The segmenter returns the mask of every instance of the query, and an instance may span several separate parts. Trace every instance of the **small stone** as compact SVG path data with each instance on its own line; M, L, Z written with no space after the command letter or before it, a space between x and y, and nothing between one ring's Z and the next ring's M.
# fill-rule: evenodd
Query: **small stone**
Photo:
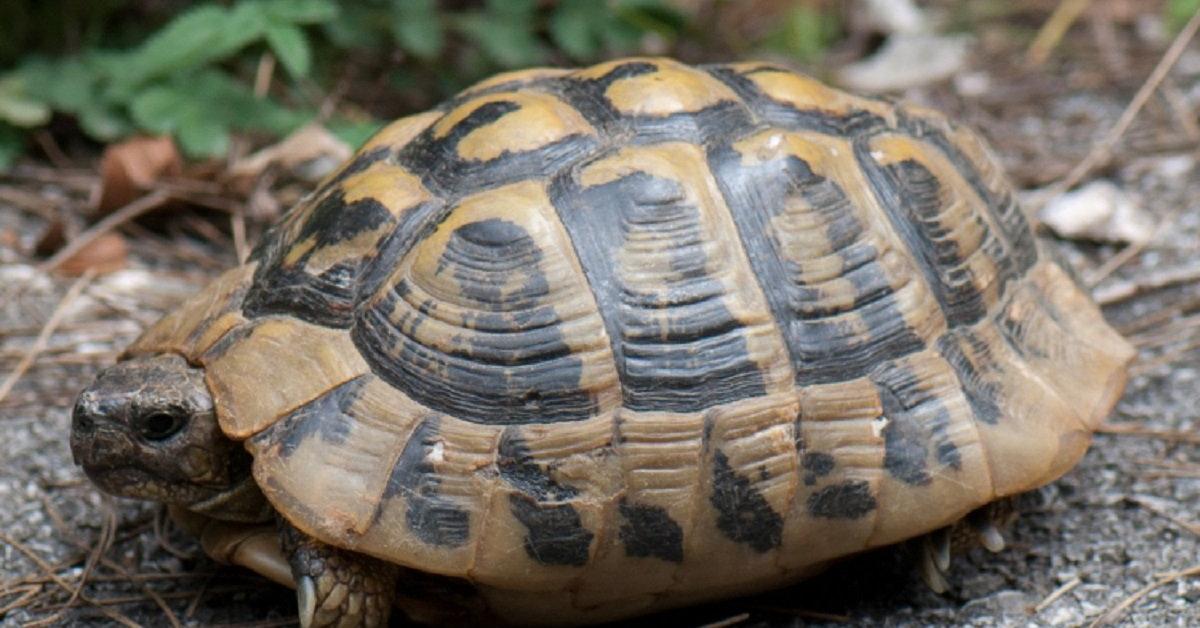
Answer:
M870 92L897 91L941 81L954 76L965 64L972 39L969 35L894 34L890 36L881 48L869 58L844 66L838 74L838 79L841 84L851 89Z
M1065 193L1051 200L1042 210L1040 219L1059 236L1069 239L1140 244L1147 244L1154 235L1155 227L1153 219L1125 192L1111 181L1097 180L1073 191Z

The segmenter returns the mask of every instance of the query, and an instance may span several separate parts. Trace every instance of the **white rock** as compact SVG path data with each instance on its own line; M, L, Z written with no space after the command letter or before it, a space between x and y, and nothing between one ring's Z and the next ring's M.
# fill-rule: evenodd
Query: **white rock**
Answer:
M1074 191L1065 193L1049 201L1040 213L1040 219L1057 234L1063 238L1139 244L1147 244L1154 235L1155 227L1153 218L1134 202L1131 197L1111 181L1096 180Z
M867 16L871 25L887 33L920 33L928 30L928 21L918 7L910 0L864 0Z
M957 92L961 95L967 97L979 97L984 95L991 89L992 85L990 76L984 71L959 74L954 77L954 85Z
M881 48L869 58L844 66L838 74L839 82L850 89L871 92L902 90L943 80L954 76L965 64L972 40L969 35L945 35L895 34L890 36Z

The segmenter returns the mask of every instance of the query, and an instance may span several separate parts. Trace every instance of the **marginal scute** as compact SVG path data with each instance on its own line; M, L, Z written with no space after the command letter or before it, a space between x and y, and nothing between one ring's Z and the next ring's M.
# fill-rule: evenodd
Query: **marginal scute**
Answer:
M932 530L949 524L996 497L991 471L987 461L986 448L970 405L951 367L932 347L923 351L881 364L870 377L880 401L876 427L882 440L883 458L879 463L884 473L877 490L878 520L868 546L889 544L912 536L912 529Z
M883 464L882 409L876 387L866 377L839 382L806 386L800 390L796 440L803 443L803 452L821 452L837 462L828 473L812 476L813 483L801 482L785 519L783 541L779 554L781 564L787 569L799 569L867 548L875 528L883 501L880 490L884 475ZM875 503L877 508L868 511L865 507L868 495ZM842 487L851 485L856 487L851 492ZM846 502L848 492L853 503ZM852 512L861 516L848 517Z
M346 333L293 319L266 317L245 325L238 340L229 344L219 343L200 357L222 430L232 438L242 440L257 433L291 411L342 384L370 370ZM303 348L303 355L296 355L297 348Z
M200 292L193 296L149 328L123 353L123 357L159 353L178 353L190 362L196 362L199 356L230 331L246 322L240 312L242 300L255 272L256 264L251 263L227 271Z

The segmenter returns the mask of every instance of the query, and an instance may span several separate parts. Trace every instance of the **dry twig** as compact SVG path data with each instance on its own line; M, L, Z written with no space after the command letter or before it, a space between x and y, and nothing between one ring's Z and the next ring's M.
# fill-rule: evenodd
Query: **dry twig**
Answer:
M1144 427L1136 424L1125 424L1103 423L1097 428L1097 432L1117 435L1136 436L1179 442L1200 444L1200 433L1187 432L1180 430L1164 430Z
M1035 614L1039 613L1043 610L1048 607L1056 601L1082 583L1082 579L1076 576L1053 591L1034 607L1033 612Z
M1127 500L1144 508L1152 513L1170 521L1186 531L1196 536L1200 536L1200 524L1183 519L1171 513L1150 499L1136 495L1126 496Z
M90 268L71 285L66 294L56 307L38 335L33 345L14 369L0 385L0 402L4 399L46 346L50 338L61 322L69 307L80 294L85 286L91 281L95 273Z
M155 191L136 200L110 214L74 239L39 266L39 270L46 272L51 272L66 260L73 256L102 235L125 223L161 206L170 199L170 195L162 191Z
M1200 575L1200 564L1185 569L1160 575L1155 581L1145 586L1116 605L1089 624L1089 628L1096 628L1114 623L1134 604L1153 590L1161 586L1181 579Z
M1043 64L1071 26L1088 6L1092 0L1061 0L1057 7L1039 30L1027 51L1026 56L1026 62L1035 67Z
M1187 45L1200 27L1200 9L1198 9L1177 36L1151 73L1130 102L1108 134L1058 183L1050 191L1044 198L1053 198L1075 186L1095 168L1108 160L1114 147L1130 126L1135 118L1185 50Z
M1094 291L1093 298L1101 305L1110 305L1121 302L1145 293L1173 286L1191 283L1200 282L1200 266L1193 268L1171 268L1147 274L1134 280L1118 282Z

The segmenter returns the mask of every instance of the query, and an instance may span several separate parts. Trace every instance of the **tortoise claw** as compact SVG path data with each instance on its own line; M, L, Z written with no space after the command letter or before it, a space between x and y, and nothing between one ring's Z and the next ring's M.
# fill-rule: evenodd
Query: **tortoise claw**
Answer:
M297 583L296 587L299 617L299 621L302 628L308 628L312 626L316 610L316 593L314 580L308 576L302 576Z
M949 588L949 583L944 574L944 570L939 569L938 563L937 552L931 540L931 534L923 538L921 554L920 574L923 580L932 591L939 594L945 593Z
M922 539L921 560L920 572L923 579L930 589L939 594L946 592L949 588L949 583L945 576L949 570L951 562L951 551L952 527L946 527L928 534Z
M1002 534L997 526L991 521L989 521L979 528L979 538L982 545L989 551L993 553L999 553L1005 549L1006 543Z

